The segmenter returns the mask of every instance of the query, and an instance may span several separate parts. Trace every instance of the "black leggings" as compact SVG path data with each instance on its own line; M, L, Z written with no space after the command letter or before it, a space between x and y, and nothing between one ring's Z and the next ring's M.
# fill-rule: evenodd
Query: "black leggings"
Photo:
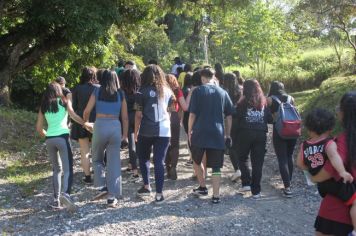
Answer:
M284 184L285 189L286 188L290 187L292 178L293 170L293 154L296 143L296 139L281 139L274 127L273 134L273 144L276 155L278 160L279 168L282 180Z
M242 186L251 186L251 191L253 195L259 194L261 190L261 186L260 184L262 176L262 171L266 149L266 132L262 130L242 129L238 131L237 142L238 150L237 150L239 165L241 172L241 176ZM248 157L250 153L252 172L252 178L250 172L248 166Z
M232 119L231 136L232 142L232 146L229 150L229 156L232 164L235 171L239 170L238 159L238 152L237 154L238 148L237 141L238 131L237 129L238 119L234 118Z
M170 144L168 149L165 163L167 167L176 168L178 162L179 154L179 148L180 128L180 120L178 112L172 112L171 115L171 135Z

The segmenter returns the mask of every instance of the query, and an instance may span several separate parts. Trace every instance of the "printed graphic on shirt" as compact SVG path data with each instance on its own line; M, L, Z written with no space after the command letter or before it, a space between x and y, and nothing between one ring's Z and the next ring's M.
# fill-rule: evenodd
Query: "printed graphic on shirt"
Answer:
M311 175L316 175L323 167L325 163L328 158L325 149L331 140L332 139L326 139L316 143L312 144L306 141L303 144L303 160L304 164L308 167L308 171L309 171Z
M264 123L264 109L263 109L260 111L253 108L249 108L247 109L246 122L251 123Z

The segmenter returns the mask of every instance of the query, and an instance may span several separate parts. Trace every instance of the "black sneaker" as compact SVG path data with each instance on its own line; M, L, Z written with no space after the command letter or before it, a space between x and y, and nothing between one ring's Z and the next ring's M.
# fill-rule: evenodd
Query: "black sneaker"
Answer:
M143 186L137 191L137 195L142 196L150 196L151 194L151 189L147 189Z
M101 199L105 197L106 195L107 197L108 191L107 187L104 187L100 189L98 194L93 197L92 201L96 201Z
M293 196L293 192L292 192L290 187L283 189L283 196L288 198L292 198Z
M164 198L162 194L158 195L156 195L155 198L155 202L156 204L160 204L164 202L165 199Z
M108 207L116 208L114 207L116 207L118 202L116 198L109 198L108 200L107 198L107 203Z
M193 194L197 195L198 196L204 196L208 195L208 189L205 187L203 187L199 186L198 188L194 189L193 190Z
M212 199L212 203L215 204L221 203L220 202L220 198L218 197L214 197L213 195Z

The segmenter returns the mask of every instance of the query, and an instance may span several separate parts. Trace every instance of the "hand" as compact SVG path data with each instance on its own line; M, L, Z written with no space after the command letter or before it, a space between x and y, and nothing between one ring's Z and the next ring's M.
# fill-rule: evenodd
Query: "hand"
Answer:
M225 146L228 150L229 149L232 147L232 141L230 136L226 136L225 139Z
M93 133L94 125L94 123L86 122L85 122L83 126L85 129L92 133Z
M343 178L343 182L345 183L348 182L352 183L353 182L353 178L351 174L345 171L339 174L341 178L342 177Z

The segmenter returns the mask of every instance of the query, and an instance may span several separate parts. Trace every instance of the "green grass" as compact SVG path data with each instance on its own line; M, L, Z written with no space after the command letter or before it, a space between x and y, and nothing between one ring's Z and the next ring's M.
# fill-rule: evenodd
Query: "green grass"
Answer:
M0 139L0 161L5 164L5 170L0 172L0 177L6 180L10 184L14 184L20 188L21 194L24 197L33 194L43 180L49 176L50 172L50 165L47 160L42 140L38 136L35 131L36 114L31 112L15 109L0 107L0 120L1 124Z
M323 108L328 110L334 113L336 107L339 103L342 96L347 92L352 90L356 90L356 75L352 76L344 77L336 77L330 78L324 81L318 89L306 90L307 91L293 93L291 94L296 100L296 104L298 109L302 115L302 117L306 115L310 110L317 108ZM333 133L336 134L341 131L341 127L338 121Z

